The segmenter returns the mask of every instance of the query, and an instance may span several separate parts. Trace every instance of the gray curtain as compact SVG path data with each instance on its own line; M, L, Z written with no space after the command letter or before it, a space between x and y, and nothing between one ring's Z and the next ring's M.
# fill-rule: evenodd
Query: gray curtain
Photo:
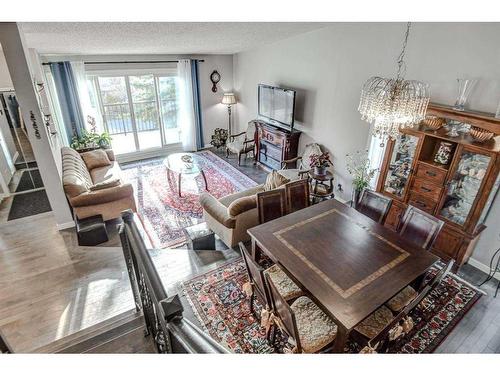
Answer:
M82 136L85 130L85 122L83 114L81 110L80 101L78 93L78 87L69 61L60 62L50 63L50 67L56 88L64 124L68 138L68 142L71 143L71 138L74 136Z

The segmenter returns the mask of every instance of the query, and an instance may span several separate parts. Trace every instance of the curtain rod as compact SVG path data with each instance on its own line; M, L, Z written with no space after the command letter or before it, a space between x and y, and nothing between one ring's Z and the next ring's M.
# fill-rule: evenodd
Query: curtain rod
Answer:
M166 60L160 61L156 60L158 61L105 61L101 62L97 61L91 62L84 62L85 65L108 64L131 64L152 63L177 63L180 61L178 60ZM47 63L42 63L42 65L49 65L57 62L45 62ZM199 62L203 62L206 60L200 59L194 59Z

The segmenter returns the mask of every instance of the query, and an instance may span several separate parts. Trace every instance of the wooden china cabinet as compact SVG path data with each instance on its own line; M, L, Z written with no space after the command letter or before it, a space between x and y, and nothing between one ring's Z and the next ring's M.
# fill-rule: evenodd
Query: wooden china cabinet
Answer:
M411 129L404 129L400 138L387 144L386 150L376 191L393 198L393 203L384 223L386 227L396 230L407 206L412 205L434 215L445 223L432 249L435 254L446 260L454 258L458 267L467 261L481 232L485 229L484 221L499 189L500 181L500 120L489 114L465 111L457 111L447 106L430 104L426 115L446 119L446 126L434 131L428 130L423 123ZM459 133L457 137L447 135L450 126L458 126L467 129L467 124L492 132L496 135L490 140L483 143L478 142L465 131ZM442 149L443 142L450 160L445 163L435 161L436 153Z

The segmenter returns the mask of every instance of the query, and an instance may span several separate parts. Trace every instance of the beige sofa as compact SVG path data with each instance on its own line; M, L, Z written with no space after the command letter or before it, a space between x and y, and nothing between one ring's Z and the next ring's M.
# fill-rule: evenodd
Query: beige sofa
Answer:
M248 241L250 238L246 230L259 224L257 207L256 194L260 192L264 191L264 185L259 185L248 190L229 195L219 199L217 199L207 192L200 196L200 202L203 208L203 212L204 218L209 227L214 231L227 246L232 247L237 245L239 241Z
M136 205L132 185L123 181L121 177L121 169L116 161L112 150L105 150L111 164L108 166L98 167L88 170L86 165L80 154L74 150L68 147L61 148L62 160L62 180L65 193L76 217L80 219L96 215L102 215L104 220L108 220L120 217L122 211L129 209L136 211ZM104 184L110 182L111 187L100 188L99 190L94 190L97 184Z

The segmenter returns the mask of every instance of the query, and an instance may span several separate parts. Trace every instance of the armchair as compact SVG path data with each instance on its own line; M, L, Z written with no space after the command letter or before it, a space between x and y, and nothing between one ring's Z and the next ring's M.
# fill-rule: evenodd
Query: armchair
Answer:
M241 165L241 157L244 153L245 157L251 151L255 160L255 142L254 138L255 134L255 125L251 122L248 126L246 131L234 135L230 135L228 142L226 145L226 157L229 157L230 152L238 154L238 165Z
M322 151L320 145L316 143L311 143L306 146L302 155L288 160L284 160L281 165L282 169L277 172L291 181L295 180L305 178L307 174L311 169L310 164L310 156L314 155L318 155L322 154Z

